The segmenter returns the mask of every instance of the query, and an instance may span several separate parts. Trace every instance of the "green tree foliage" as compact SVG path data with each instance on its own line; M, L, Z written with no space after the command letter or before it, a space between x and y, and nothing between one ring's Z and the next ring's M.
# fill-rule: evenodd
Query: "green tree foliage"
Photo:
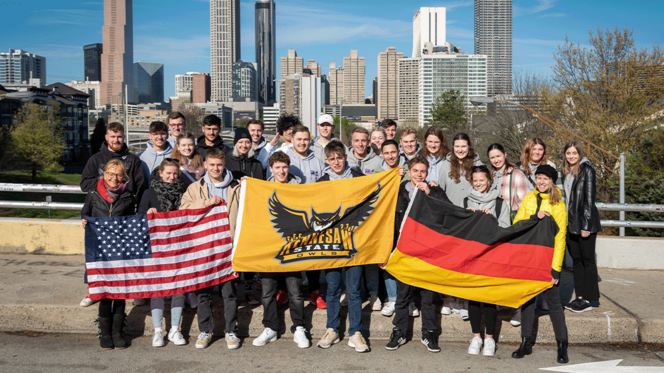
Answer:
M250 120L249 118L245 118L243 119L234 120L233 122L233 126L236 128L241 127L247 127Z
M338 115L333 117L335 126L333 134L336 138L342 141L345 145L350 146L351 142L351 133L357 125L353 122L352 122L345 118L342 118L343 135L340 138L340 132L339 119Z
M464 104L465 97L457 90L447 90L437 98L430 110L431 119L427 123L428 126L437 126L442 128L445 132L453 135L460 130L466 128L468 121Z
M90 139L92 151L92 155L100 151L102 144L105 140L106 128L106 124L103 118L99 118L95 124L94 130L92 134Z
M62 132L59 127L61 121L57 115L59 106L50 104L45 108L37 104L29 103L24 105L16 114L16 126L11 133L11 150L14 157L29 164L32 172L32 181L36 181L37 171L61 172L63 168L59 163L64 153L65 143Z

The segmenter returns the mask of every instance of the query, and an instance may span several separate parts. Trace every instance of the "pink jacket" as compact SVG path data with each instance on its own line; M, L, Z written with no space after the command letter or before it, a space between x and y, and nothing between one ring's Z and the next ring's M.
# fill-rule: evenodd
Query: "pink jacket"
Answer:
M498 177L497 172L493 173L494 182L500 182L500 196L505 202L510 203L511 211L518 211L523 199L530 191L529 182L523 172L518 169L512 169L511 174L511 203L510 200L510 174L506 174Z

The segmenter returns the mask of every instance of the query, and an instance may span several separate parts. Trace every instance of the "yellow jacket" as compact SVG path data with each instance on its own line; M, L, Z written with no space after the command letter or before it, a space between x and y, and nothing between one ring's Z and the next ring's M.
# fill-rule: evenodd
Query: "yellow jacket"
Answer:
M203 178L199 180L189 185L189 186L183 195L181 201L180 209L198 209L206 207L204 203L209 197L207 184ZM240 191L241 189L239 184L233 180L228 188L227 212L228 214L231 238L233 241L238 210Z
M537 211L537 195L539 194L542 199L540 210L548 213L553 217L559 228L559 231L555 237L554 253L552 263L552 269L558 272L561 272L562 263L564 258L566 242L567 220L567 215L565 203L561 199L559 203L555 205L549 205L549 194L541 193L537 190L529 193L524 197L513 223L514 224L519 221L529 219Z

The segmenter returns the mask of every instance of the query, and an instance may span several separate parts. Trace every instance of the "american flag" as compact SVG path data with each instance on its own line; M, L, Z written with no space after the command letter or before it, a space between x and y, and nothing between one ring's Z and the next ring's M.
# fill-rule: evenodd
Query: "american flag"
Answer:
M184 293L216 285L237 277L231 263L232 243L226 205L222 204L214 207L201 209L183 210L145 215L94 218L84 217L88 222L85 235L86 266L90 298L94 300L105 299L129 299L161 297Z

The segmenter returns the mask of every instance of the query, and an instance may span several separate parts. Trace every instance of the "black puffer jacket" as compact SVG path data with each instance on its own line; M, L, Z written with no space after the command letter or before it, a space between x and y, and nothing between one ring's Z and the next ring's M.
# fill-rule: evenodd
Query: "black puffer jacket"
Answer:
M81 216L96 217L102 217L121 216L134 215L136 212L136 199L134 195L127 190L112 204L107 202L95 189L87 194L83 208L81 211Z
M236 148L234 148L231 153L226 155L226 168L232 172L234 179L238 180L245 176L263 180L265 180L265 174L261 162L256 159L254 150L250 149L248 154L240 155Z
M400 186L397 199L395 223L393 248L396 248L400 233L401 226L407 209L410 202L410 196L406 187L411 181L404 181ZM437 186L429 186L430 192L428 196L452 204L443 189Z
M580 235L582 231L586 231L592 234L601 231L600 218L595 204L596 200L596 188L595 171L589 163L583 161L580 165L578 177L574 179L570 195L567 196L568 212L568 233L576 235Z

